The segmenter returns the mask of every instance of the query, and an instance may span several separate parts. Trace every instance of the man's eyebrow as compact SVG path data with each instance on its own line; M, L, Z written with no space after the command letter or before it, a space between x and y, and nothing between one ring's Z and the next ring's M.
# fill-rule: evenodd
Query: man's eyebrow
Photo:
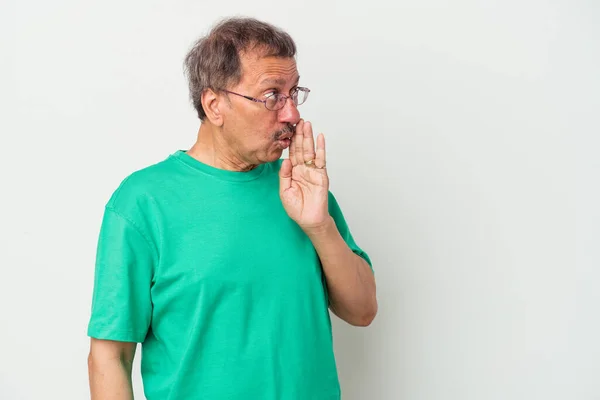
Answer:
M282 86L285 85L286 81L285 79L280 78L274 79L276 78L267 78L262 81L261 81L260 85L270 84L268 85L274 84ZM298 76L294 84L294 86L298 84L300 79L300 76Z

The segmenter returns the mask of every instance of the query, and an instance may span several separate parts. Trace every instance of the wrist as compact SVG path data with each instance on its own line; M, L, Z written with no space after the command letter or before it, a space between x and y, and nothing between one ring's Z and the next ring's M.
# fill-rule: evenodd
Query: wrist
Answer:
M328 235L333 229L337 229L335 223L334 219L329 215L326 220L321 223L313 225L309 227L304 227L302 228L304 231L311 239Z

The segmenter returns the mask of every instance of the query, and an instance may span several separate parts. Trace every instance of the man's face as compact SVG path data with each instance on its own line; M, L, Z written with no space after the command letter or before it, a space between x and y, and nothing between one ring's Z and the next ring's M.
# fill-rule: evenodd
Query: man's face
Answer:
M291 99L287 100L283 108L276 111L268 110L263 103L254 102L236 95L228 94L228 104L222 112L224 116L222 130L224 138L242 160L252 164L258 164L275 161L280 158L284 149L289 146L289 140L281 140L281 138L289 138L293 132L293 126L299 122L300 118L299 112ZM266 100L265 95L273 92L288 95L298 86L299 77L294 58L262 57L258 53L241 54L242 77L239 84L227 89L234 92L261 100Z

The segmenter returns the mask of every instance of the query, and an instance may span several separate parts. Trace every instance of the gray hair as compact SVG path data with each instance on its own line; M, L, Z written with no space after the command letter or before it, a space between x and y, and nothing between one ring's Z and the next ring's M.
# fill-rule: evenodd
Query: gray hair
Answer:
M241 70L240 53L257 50L261 52L261 56L296 57L296 46L290 35L282 30L270 24L251 18L228 18L221 21L205 36L198 39L185 57L184 68L188 81L191 100L199 118L203 121L206 115L201 103L201 97L204 90L209 89L217 91L240 82L241 78Z

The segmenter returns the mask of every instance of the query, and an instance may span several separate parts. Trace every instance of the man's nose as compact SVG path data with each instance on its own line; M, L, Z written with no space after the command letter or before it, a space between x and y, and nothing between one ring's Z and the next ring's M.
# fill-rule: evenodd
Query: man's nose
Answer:
M292 99L288 98L283 108L278 111L279 122L283 122L293 124L297 124L300 119L300 115L298 110Z

